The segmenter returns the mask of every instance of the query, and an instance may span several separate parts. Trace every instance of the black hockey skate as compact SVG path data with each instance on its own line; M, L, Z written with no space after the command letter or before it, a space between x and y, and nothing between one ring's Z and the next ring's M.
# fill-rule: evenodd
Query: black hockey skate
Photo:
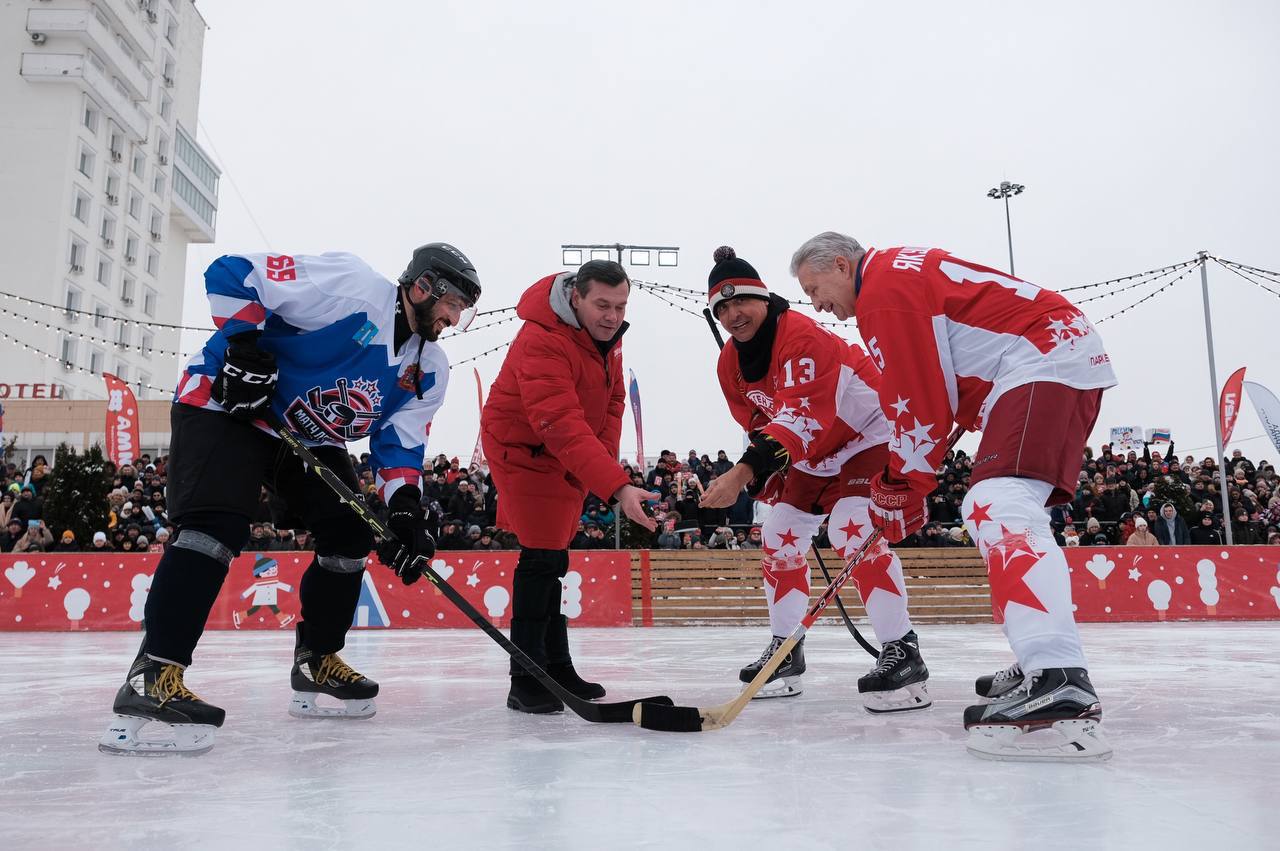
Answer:
M295 658L290 677L294 693L289 710L290 715L302 718L332 718L363 719L372 717L376 712L375 698L379 690L378 684L351 668L336 654L314 654L303 642L303 623L299 622L296 628ZM340 707L318 705L318 695L326 695L343 702Z
M1023 683L1024 674L1019 664L1015 662L1007 668L994 674L980 676L975 682L975 691L978 696L993 700L997 700L1015 689Z
M157 755L174 753L192 755L205 753L213 747L216 729L224 723L225 710L204 701L183 684L184 666L150 657L144 652L146 644L133 663L126 681L117 692L113 706L115 717L99 741L99 749L104 753L130 755ZM163 739L142 739L138 734L142 727L153 721L168 725L170 735Z
M1085 668L1056 668L1033 672L1017 687L995 702L967 707L964 713L964 726L971 733L966 747L977 756L987 759L1045 761L1104 760L1112 756L1112 750L1099 731L1102 714L1099 700ZM1037 739L1023 738L1040 729L1058 734Z
M925 685L930 675L918 649L918 639L914 631L908 631L902 638L884 643L874 669L858 680L858 691L862 695L865 709L872 713L902 712L927 708L933 703Z
M803 692L802 676L806 669L804 654L804 637L801 637L792 650L768 679L763 687L754 695L752 699L763 699L796 696ZM740 670L739 679L744 683L750 683L769 661L779 647L786 641L786 637L774 636L766 649L756 661Z

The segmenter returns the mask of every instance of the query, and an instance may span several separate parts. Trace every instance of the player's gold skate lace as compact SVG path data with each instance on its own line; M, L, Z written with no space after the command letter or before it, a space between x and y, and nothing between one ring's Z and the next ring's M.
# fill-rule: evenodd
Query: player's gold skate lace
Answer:
M153 697L160 697L160 706L164 706L169 701L173 699L192 700L199 700L197 695L184 685L183 678L183 668L177 665L165 665L162 669L153 686Z
M362 675L349 666L336 654L327 654L322 657L314 678L317 683L326 683L331 677L343 682L353 683L361 679Z

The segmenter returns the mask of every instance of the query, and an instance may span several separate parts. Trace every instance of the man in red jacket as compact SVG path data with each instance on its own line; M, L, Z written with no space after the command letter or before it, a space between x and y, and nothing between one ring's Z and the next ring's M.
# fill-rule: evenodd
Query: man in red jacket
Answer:
M1106 759L1112 752L1098 730L1102 710L1089 676L1074 618L1067 562L1052 534L1046 507L1067 503L1073 494L1083 448L1096 420L1103 390L1117 383L1100 335L1081 311L1059 294L935 248L865 249L853 238L829 231L809 239L794 255L790 267L817 310L831 312L842 321L852 317L883 375L878 390L881 405L893 428L888 466L871 480L872 522L894 543L922 527L926 514L925 499L934 488L952 423L983 433L963 508L967 528L987 564L996 619L1001 622L1017 661L1003 672L978 678L976 691L995 702L968 707L963 715L972 753L995 759ZM1023 732L1052 727L1065 737L1039 747L1035 741L1017 741Z
M560 614L561 583L568 569L568 546L574 536L587 492L617 503L629 518L653 532L656 524L644 513L643 500L658 496L632 486L618 459L624 400L621 339L628 326L624 319L631 284L622 265L609 261L590 261L577 271L544 277L527 290L518 302L517 313L524 322L491 389L480 420L483 447L498 494L498 525L516 533L522 550L514 575L511 640L569 691L587 700L605 695L601 685L582 680L574 670L568 644L566 618ZM562 711L564 705L513 660L508 708L535 714Z

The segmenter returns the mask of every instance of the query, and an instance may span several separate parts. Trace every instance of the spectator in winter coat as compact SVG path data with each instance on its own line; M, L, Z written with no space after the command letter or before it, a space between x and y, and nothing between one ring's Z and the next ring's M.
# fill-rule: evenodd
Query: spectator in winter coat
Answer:
M1165 502L1161 507L1159 517L1155 524L1155 536L1161 545L1189 545L1191 541L1188 527L1171 502Z
M732 468L733 464L728 458L725 450L719 450L717 454L717 459L712 464L712 471L714 475L719 476L727 472Z
M16 551L18 542L22 539L25 534L26 527L25 522L19 519L11 517L6 525L3 533L0 533L0 552L12 552Z
M1248 512L1241 510L1236 512L1236 518L1232 525L1232 536L1234 545L1254 545L1262 543L1263 539L1256 524L1250 521Z
M34 487L28 484L21 487L19 497L10 514L10 519L19 519L25 528L30 520L43 518L43 501L37 498Z
M82 547L77 543L74 531L69 528L62 533L60 540L53 550L59 552L74 552L81 551Z
M659 549L670 550L680 549L680 537L675 531L675 520L669 520L664 521L662 529L657 539L657 545Z
M1112 544L1107 535L1102 531L1100 523L1095 517L1090 517L1086 523L1086 532L1084 537L1080 543L1084 546L1106 546Z
M469 549L470 545L463 534L457 521L450 519L446 519L442 527L441 534L436 547L440 550L460 550Z
M1223 542L1222 533L1214 526L1214 513L1201 511L1199 521L1195 527L1189 530L1190 543L1194 545L1219 545Z
M1129 546L1155 546L1159 545L1159 541L1149 530L1146 520L1140 516L1135 516L1133 520L1134 530L1125 543Z

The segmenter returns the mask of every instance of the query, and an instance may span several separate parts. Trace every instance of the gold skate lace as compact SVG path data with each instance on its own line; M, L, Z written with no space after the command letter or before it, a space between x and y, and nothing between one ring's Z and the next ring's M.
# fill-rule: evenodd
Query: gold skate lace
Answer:
M176 665L166 665L162 669L153 686L153 696L160 697L160 706L163 706L172 699L199 700L198 696L184 685L183 678L183 669Z
M325 683L332 677L344 682L355 682L361 679L361 675L347 664L336 654L327 654L322 657L321 662L315 675L315 681L319 683Z

